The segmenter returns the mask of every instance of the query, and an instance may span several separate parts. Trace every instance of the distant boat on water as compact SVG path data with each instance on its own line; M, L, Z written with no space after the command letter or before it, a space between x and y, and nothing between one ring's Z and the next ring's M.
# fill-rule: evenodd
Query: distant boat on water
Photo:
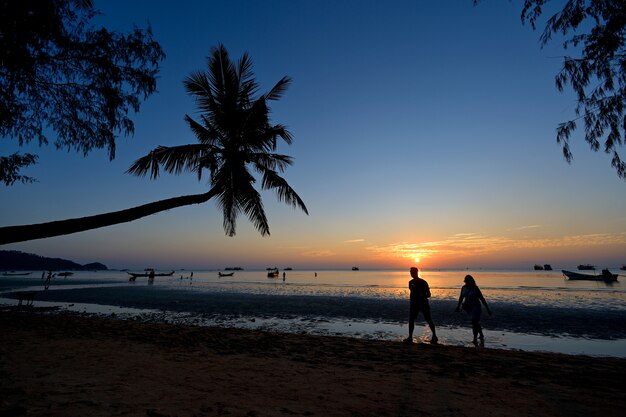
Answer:
M71 276L75 273L71 272L62 272L57 274L58 276L62 276L66 278L69 276Z
M583 274L575 272L570 271L562 270L563 275L564 275L570 280L580 280L601 281L608 282L606 283L613 282L617 282L618 274L613 274L607 269L603 269L601 274L595 275Z
M580 270L595 270L595 266L590 264L580 264L582 265L578 265L577 269Z
M553 270L552 266L549 264L544 264L544 270L548 271Z
M620 269L621 270L622 270L626 271L626 264L624 265L622 265Z
M267 268L268 271L267 276L269 278L275 278L279 276L279 272L278 268Z
M130 276L134 278L141 277L146 277L150 276L151 272L154 272L152 271L148 272L138 273L127 272L127 274L132 275ZM154 273L154 276L171 276L173 275L175 271L170 271L172 272L162 273Z
M241 267L225 267L227 268L223 268L227 271L240 271L244 269Z
M353 271L358 271L359 269L360 268L355 266L353 267L352 268Z
M13 272L5 272L1 275L6 276L27 276L31 274L32 272L23 273Z
M534 266L534 270L544 270L544 267L541 265L535 264Z
M234 274L234 272L226 273L218 272L218 276L221 277L232 277Z

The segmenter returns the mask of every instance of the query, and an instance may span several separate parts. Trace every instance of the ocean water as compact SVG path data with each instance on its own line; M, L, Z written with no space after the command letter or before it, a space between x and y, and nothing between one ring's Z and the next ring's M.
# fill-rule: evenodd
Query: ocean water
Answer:
M40 270L25 277L0 276L0 304L15 305L14 291L30 289L36 290L35 306L54 307L77 312L110 315L123 318L209 325L232 326L268 330L395 340L406 338L408 307L408 270L297 270L285 271L285 277L269 278L264 270L234 271L233 277L220 277L217 271L190 271L182 270L169 277L156 277L151 284L146 277L140 277L133 283L128 282L128 274L122 271L76 272L69 278L54 277L49 290L44 290ZM471 346L471 330L468 317L454 311L464 276L469 273L474 276L493 312L493 317L483 313L482 322L486 337L486 347L626 357L626 288L621 277L617 283L566 280L561 271L469 270L424 270L419 274L430 283L432 297L430 303L440 342L444 344ZM416 341L428 341L431 332L419 316L416 329Z

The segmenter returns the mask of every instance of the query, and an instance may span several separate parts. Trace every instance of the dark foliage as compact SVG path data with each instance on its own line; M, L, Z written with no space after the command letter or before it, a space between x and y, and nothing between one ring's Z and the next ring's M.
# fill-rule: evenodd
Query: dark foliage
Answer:
M31 177L19 174L20 169L35 164L38 157L35 155L27 153L22 155L15 153L6 157L0 155L0 181L2 181L9 186L16 182L28 183L36 180Z
M134 125L128 114L140 110L140 101L156 91L156 77L159 63L165 56L159 44L153 40L150 28L144 29L135 28L126 34L91 26L91 19L99 13L93 9L91 0L0 0L0 137L6 140L16 140L20 146L35 141L40 145L47 145L53 136L53 142L57 149L75 150L86 154L92 150L106 148L111 159L115 157L115 139L119 134L128 135L133 133ZM16 180L31 180L19 175L19 170L28 164L9 164L3 159L0 163L0 180L9 186Z

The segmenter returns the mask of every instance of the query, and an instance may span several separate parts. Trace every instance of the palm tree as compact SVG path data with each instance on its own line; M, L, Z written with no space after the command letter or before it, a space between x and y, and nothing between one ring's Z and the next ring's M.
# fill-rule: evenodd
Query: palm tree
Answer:
M255 98L259 89L252 70L252 63L248 55L244 54L237 63L232 62L225 47L221 44L211 50L207 71L194 72L184 80L185 88L195 99L201 114L199 122L186 115L185 119L198 139L198 143L171 147L159 146L147 155L135 161L127 172L134 175L142 176L149 175L153 180L159 176L161 168L169 173L194 172L200 181L205 170L209 173L209 190L205 193L171 198L115 212L80 218L30 225L0 227L0 244L11 243L74 233L131 221L166 210L187 205L203 203L215 197L224 214L223 224L226 235L235 236L237 219L240 214L245 214L263 236L270 235L269 227L259 192L254 187L259 177L262 189L275 191L279 200L308 213L307 206L281 175L293 161L291 157L275 153L279 138L291 145L293 138L284 125L270 125L268 101L280 99L291 81L285 76L268 92Z

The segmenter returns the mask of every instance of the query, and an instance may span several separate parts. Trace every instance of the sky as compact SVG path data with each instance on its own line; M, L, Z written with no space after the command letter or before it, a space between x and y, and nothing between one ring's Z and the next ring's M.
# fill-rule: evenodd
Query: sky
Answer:
M135 134L118 140L116 158L109 162L106 150L96 150L88 155L34 146L22 148L40 154L39 164L25 172L40 181L0 188L0 225L39 223L118 210L174 196L207 192L207 184L191 174L163 175L156 181L124 174L133 161L159 145L172 146L196 142L183 115L199 116L192 98L185 93L182 80L193 71L204 70L210 49L222 42L235 60L248 51L262 92L269 90L283 75L291 76L293 83L280 101L272 103L272 122L287 125L295 140L291 146L281 145L278 151L292 156L295 162L283 175L308 206L309 215L278 202L272 192L262 192L272 235L263 238L245 217L239 218L236 237L225 236L221 213L214 202L175 209L129 223L72 235L7 245L0 248L74 260L80 263L101 262L111 268L215 269L236 266L247 268L284 267L321 269L348 268L404 268L416 264L425 269L456 268L530 268L537 263L566 269L584 262L607 268L626 264L626 185L610 165L610 154L590 151L579 130L572 137L573 164L567 164L555 139L556 125L574 117L575 98L570 91L558 92L553 81L565 54L557 42L541 49L538 32L520 22L521 1L484 1L475 8L470 0L398 0L388 1L346 0L190 1L94 0L95 7L103 13L96 23L121 32L148 25L168 56L161 64L156 93L147 99L134 117ZM17 150L13 142L0 141L0 155Z

